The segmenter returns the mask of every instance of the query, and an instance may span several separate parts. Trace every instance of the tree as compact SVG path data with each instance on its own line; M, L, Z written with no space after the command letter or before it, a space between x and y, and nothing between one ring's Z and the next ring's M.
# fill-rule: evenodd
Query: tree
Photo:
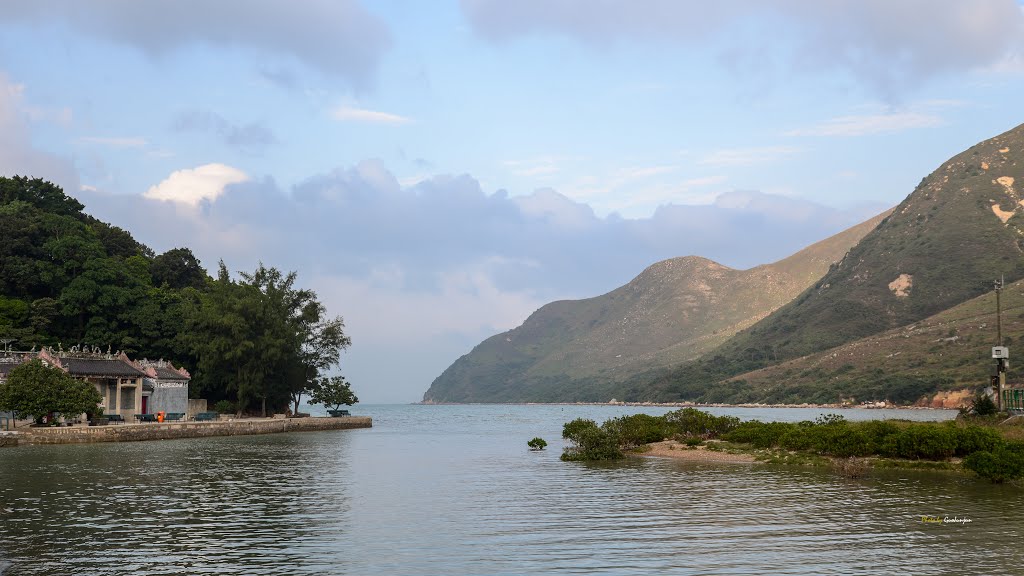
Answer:
M544 449L547 445L546 441L539 437L535 437L527 443L531 450L539 451Z
M311 396L310 403L315 404L322 404L330 410L338 410L343 405L350 406L358 402L358 399L351 389L350 383L347 382L343 376L334 376L329 378L325 378L319 381L319 385L311 391Z
M0 386L0 409L13 411L17 418L31 417L37 424L41 424L44 417L52 413L59 413L66 417L71 417L84 413L95 413L102 397L92 384L75 379L59 369L47 366L40 360L34 359L11 370L5 383Z
M188 248L175 248L155 257L151 266L151 270L153 285L159 287L166 284L173 289L182 289L186 287L192 287L198 289L203 289L209 277L198 260Z
M316 386L323 372L338 363L341 351L351 344L341 318L325 319L326 309L317 299L314 291L295 288L296 272L283 274L276 269L260 266L252 273L242 273L240 282L233 282L222 261L217 278L186 312L186 343L198 360L197 386L211 400L235 400L239 411L258 409L265 416L270 409L284 408L291 402L297 412L302 395Z

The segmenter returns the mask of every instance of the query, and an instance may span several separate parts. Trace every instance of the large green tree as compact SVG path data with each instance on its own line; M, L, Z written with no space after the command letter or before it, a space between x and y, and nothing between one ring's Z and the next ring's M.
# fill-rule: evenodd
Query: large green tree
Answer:
M38 359L34 359L11 370L5 383L0 384L0 409L13 411L17 418L31 417L37 424L41 424L46 416L52 413L58 413L69 418L84 413L96 413L102 397L92 384L75 379L60 369L48 366Z
M196 390L211 400L227 400L235 402L239 411L258 412L266 416L268 409L282 409L290 403L297 409L301 396L312 388L321 374L339 362L340 354L351 342L345 332L342 318L326 318L326 309L312 290L296 288L296 272L282 274L279 270L261 265L252 273L242 273L239 281L232 280L226 267L221 261L217 278L206 292L197 294L186 314L185 342L197 359Z

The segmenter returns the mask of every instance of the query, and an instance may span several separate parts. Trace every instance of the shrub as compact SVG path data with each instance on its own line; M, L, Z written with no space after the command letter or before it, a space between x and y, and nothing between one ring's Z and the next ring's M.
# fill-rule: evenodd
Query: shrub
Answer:
M867 437L871 445L871 453L880 453L888 438L894 435L899 434L900 428L891 422L875 420L866 422L853 424L851 425L862 431Z
M1007 480L1024 477L1024 446L1018 443L999 445L991 451L980 451L969 455L963 461L963 467L974 472L980 477L987 479L994 483L1001 483Z
M664 414L663 418L672 433L681 437L687 437L716 438L736 428L740 423L738 418L730 416L715 416L709 413L693 408L685 408Z
M614 460L622 458L623 454L620 449L618 439L606 429L600 427L592 420L579 418L563 425L563 438L571 441L574 445L564 449L561 460L568 461Z
M797 424L778 422L772 422L766 423L755 420L740 423L736 428L722 436L730 442L748 443L758 448L767 448L779 445L782 437L792 430L797 428Z
M227 400L220 400L214 404L213 410L221 414L229 414L235 412L235 408L233 403Z
M543 450L547 446L547 442L540 437L536 437L527 442L529 447L533 450Z
M836 425L822 426L815 430L817 452L821 454L842 457L866 456L872 453L872 445L869 436L859 429L844 425Z
M998 410L995 402L987 395L980 393L974 397L969 409L969 413L980 416L986 416L996 414Z
M809 427L805 426L801 423L791 429L781 436L779 442L779 446L787 450L796 451L813 450L816 446L816 440L815 436Z
M68 419L83 413L95 413L102 397L93 384L75 379L59 369L45 365L42 361L36 359L17 366L11 370L5 383L0 384L0 410L10 410L19 418L32 417L38 425L49 413L59 413Z
M939 460L948 458L957 452L957 436L955 428L947 426L940 426L916 424L907 427L888 437L881 448L881 452L887 456L910 459L916 459Z
M995 431L991 429L972 425L961 428L955 428L956 445L955 456L966 456L976 452L987 451L991 452L1003 443L1001 436Z
M671 434L664 418L643 414L634 414L613 419L606 421L602 426L607 432L617 438L620 446L625 449L634 448L648 443L661 441Z
M703 439L699 437L694 437L686 437L682 442L687 446L694 447L703 444Z

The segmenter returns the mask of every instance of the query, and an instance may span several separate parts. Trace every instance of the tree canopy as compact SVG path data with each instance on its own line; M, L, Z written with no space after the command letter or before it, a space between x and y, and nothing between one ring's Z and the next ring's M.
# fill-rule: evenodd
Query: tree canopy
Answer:
M330 410L338 410L343 405L350 406L358 402L358 399L351 389L350 385L343 376L333 376L331 377L322 379L312 391L310 403L315 404L322 404Z
M199 374L196 381L199 390L209 400L227 399L235 402L239 411L257 411L266 414L268 407L276 409L291 403L296 412L302 395L312 389L322 372L339 363L341 352L351 344L341 317L330 318L312 290L295 288L296 275L260 265L254 273L243 273L239 281L233 281L225 265L221 261L217 279L211 282L210 290L200 294L186 314L185 341L198 361Z
M102 222L84 213L82 204L48 181L23 177L0 177L0 338L13 338L15 348L82 344L122 350L135 357L164 358L186 367L194 376L191 393L214 401L227 400L244 412L282 410L290 404L297 410L301 399L327 371L339 364L341 352L351 344L341 317L330 317L314 291L297 288L297 275L262 265L234 281L222 262L216 279L209 277L198 258L187 247L174 248L158 255L122 229Z
M75 379L60 369L47 366L40 360L35 359L12 369L8 375L6 382L0 385L0 409L13 411L17 418L29 417L40 424L48 414L58 413L66 417L73 417L83 413L94 413L100 411L98 407L103 398L91 383Z

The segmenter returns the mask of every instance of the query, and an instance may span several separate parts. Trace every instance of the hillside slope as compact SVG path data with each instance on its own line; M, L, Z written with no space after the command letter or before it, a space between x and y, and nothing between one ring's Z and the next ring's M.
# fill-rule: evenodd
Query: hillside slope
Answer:
M428 402L482 402L591 400L604 398L608 386L638 372L655 367L670 366L699 356L778 308L809 286L885 217L880 215L775 263L737 271L705 259L691 256L666 260L652 265L628 284L602 296L583 300L553 302L537 310L519 327L486 340L439 375L423 398Z
M851 342L832 349L738 376L725 386L740 384L733 401L777 403L800 402L830 403L844 400L853 402L886 400L893 403L925 403L938 392L963 389L977 389L986 386L995 368L990 352L997 339L996 299L994 292L990 292L915 323ZM1005 286L1001 294L1001 322L1004 344L1011 346L1024 335L1024 280ZM1015 363L1011 363L1010 382L1021 382L1020 371L1011 370Z
M631 384L656 399L708 398L715 382L781 361L810 354L917 321L975 297L991 289L993 280L1003 275L1009 283L1024 277L1024 207L1021 190L1024 182L1024 124L962 152L936 169L886 218L817 283L793 301L749 329L738 334L715 351L715 357L692 362L664 374ZM727 391L715 390L711 396L730 396Z

